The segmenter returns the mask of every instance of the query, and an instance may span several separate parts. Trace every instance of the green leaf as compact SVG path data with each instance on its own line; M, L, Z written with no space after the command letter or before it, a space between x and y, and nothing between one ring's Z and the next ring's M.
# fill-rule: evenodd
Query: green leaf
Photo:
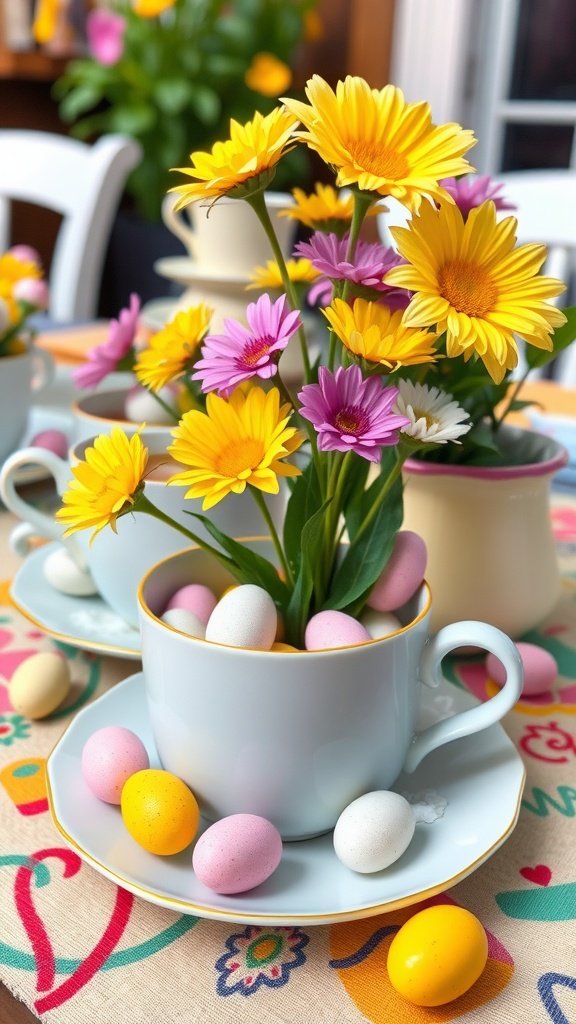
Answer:
M90 111L100 103L103 97L101 90L87 84L73 89L68 94L62 101L60 105L60 113L64 121L68 122L72 122L85 113Z
M135 136L137 137L153 128L157 120L157 112L151 105L144 103L135 103L129 106L117 106L110 114L110 123L112 131Z
M322 551L323 530L325 514L332 500L327 500L311 517L304 525L301 532L301 540L300 553L293 591L284 618L287 640L299 648L303 647L303 640L305 627L310 615L310 604L314 586L314 567Z
M284 521L283 544L285 554L290 567L295 571L300 556L302 535L305 525L322 506L322 494L314 463L311 459L300 477L295 478L291 495L288 501Z
M566 323L555 330L552 336L553 350L549 352L529 346L526 347L526 357L527 363L530 369L537 368L545 366L576 339L576 305L562 310L567 318Z
M190 92L190 105L196 115L201 122L207 125L215 124L220 116L222 104L219 96L214 90L206 86L198 85L194 85Z
M181 78L165 78L157 81L154 86L153 91L153 96L161 111L169 115L175 115L180 114L191 100L193 89L192 85L186 80Z

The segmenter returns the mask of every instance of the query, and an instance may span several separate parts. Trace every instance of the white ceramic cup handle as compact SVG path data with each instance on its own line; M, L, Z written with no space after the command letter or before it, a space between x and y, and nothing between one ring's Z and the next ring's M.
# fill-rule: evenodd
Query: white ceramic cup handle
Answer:
M54 381L55 377L56 369L54 361L50 353L43 349L32 346L31 351L33 359L34 375L32 382L32 390L35 397L41 393Z
M63 538L63 528L53 516L44 512L25 500L16 489L18 469L32 464L41 466L50 472L54 479L59 496L67 490L71 475L69 464L54 453L40 447L28 447L15 452L5 461L0 472L0 496L8 508L24 522L14 530L10 543L15 551L26 553L28 542L34 533L38 536L58 541L67 548L77 565L82 569L86 569L86 560L80 546L71 538Z
M506 682L500 691L491 698L478 706L462 712L429 727L414 737L404 767L404 771L413 772L424 757L433 750L450 741L482 730L500 721L503 717L519 701L523 683L523 666L518 650L510 638L493 626L475 621L462 621L445 626L425 644L420 661L420 679L426 686L437 687L442 679L441 666L442 659L453 650L463 646L471 645L485 649L495 655L504 665L506 672Z
M177 198L170 194L164 197L161 208L162 218L165 224L172 232L178 238L182 241L190 254L194 259L198 259L197 246L197 240L194 232L185 219L181 212L176 212L174 208Z

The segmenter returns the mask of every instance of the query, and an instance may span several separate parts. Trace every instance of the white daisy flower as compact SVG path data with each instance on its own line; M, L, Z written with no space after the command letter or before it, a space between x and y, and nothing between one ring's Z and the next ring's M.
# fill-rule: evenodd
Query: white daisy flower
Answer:
M410 425L402 429L401 433L423 443L445 444L450 441L460 444L457 438L468 432L472 425L465 410L447 393L437 388L401 379L396 382L399 389L399 393L393 411L410 419Z

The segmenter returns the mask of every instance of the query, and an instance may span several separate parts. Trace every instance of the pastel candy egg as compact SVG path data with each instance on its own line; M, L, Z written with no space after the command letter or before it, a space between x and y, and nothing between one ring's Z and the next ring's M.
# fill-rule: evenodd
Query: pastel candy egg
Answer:
M382 638L390 635L396 632L402 628L400 621L396 616L388 612L380 612L375 609L366 607L360 618L360 622L368 632L372 639Z
M193 855L193 868L200 881L208 888L220 894L231 894L248 891L263 882L278 868L282 855L282 842L280 834L273 824L263 817L252 814L234 814L221 819L210 826L196 842Z
M123 786L120 803L122 818L128 832L137 843L150 853L167 856L180 852L190 844L196 833L200 819L199 808L195 796L182 780L167 771L159 769L145 769L130 776Z
M206 629L205 623L200 619L198 615L188 609L175 607L165 611L161 618L165 623L186 634L204 640Z
M8 695L12 706L15 711L31 719L41 719L51 714L64 700L70 691L71 683L69 665L62 655L53 652L40 652L30 657L20 664L13 674L8 687Z
M52 452L64 459L66 458L69 444L68 439L64 433L58 430L53 429L49 429L40 432L35 435L30 442L31 446L39 447Z
M488 944L486 934L480 921L466 909L452 905L435 905L416 913L401 927L392 940L388 953L387 968L391 984L402 997L415 1005L430 1007L443 1005L456 999L468 991L484 971L488 955Z
M310 650L317 650L357 645L367 642L371 639L369 632L359 621L343 612L335 610L326 610L318 613L309 620L305 632L305 649Z
M182 587L174 593L168 602L165 612L175 608L185 609L193 613L206 625L217 603L217 598L211 589L201 584L189 584Z
M72 596L89 596L97 593L97 589L91 575L88 570L81 569L76 563L66 548L58 547L47 556L43 564L44 577L50 585L60 592Z
M115 726L108 726L94 732L85 743L82 751L81 762L83 776L89 788L101 801L120 805L122 788L130 776L149 767L149 758L143 743L135 733L125 727Z
M515 644L522 661L524 674L522 693L527 696L532 696L549 691L558 675L558 665L553 656L546 650L533 644L521 642ZM488 654L486 661L486 668L489 676L498 686L504 686L506 679L506 670L498 658L493 654Z
M213 642L238 647L269 650L274 642L277 628L277 616L276 607L270 595L262 588L253 584L245 584L228 591L220 600L214 609L207 623L205 638Z
M174 418L146 388L135 385L126 396L124 406L124 412L126 419L132 422L174 425ZM170 408L175 407L175 391L168 386L158 391L159 396Z
M415 829L415 818L412 808L405 798L396 793L388 791L374 791L357 798L342 811L335 826L333 838L335 852L340 861L352 870L361 873L371 873L383 870L393 863L404 853L413 837Z
M378 611L387 612L400 608L414 595L423 581L427 562L427 554L425 542L419 535L411 531L400 531L397 535L391 555L386 566L371 591L367 604Z

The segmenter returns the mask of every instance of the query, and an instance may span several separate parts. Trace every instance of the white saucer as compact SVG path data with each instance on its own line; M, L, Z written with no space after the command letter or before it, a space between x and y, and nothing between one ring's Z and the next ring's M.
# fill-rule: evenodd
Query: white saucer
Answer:
M140 659L140 633L113 612L100 596L74 597L61 593L49 584L44 575L43 566L46 559L59 545L55 542L43 546L30 553L23 562L12 581L10 593L13 603L22 614L51 637L82 649L129 659Z
M86 787L80 768L83 745L95 730L112 724L130 728L139 735L147 748L152 768L159 766L149 721L142 673L137 673L109 691L77 714L48 759L49 804L55 825L63 838L85 861L108 878L146 900L172 910L216 920L282 926L325 924L372 916L414 903L450 888L490 857L512 831L518 816L525 774L523 763L503 728L499 724L471 737L458 740L429 755L413 775L400 777L395 789L415 794L432 789L449 802L442 816L431 824L419 823L407 852L387 870L371 875L359 875L342 866L334 853L331 834L311 840L285 844L281 865L266 882L247 893L222 897L201 885L191 869L191 847L176 856L163 858L148 853L135 843L124 828L119 808L99 801ZM471 696L446 682L436 691L426 690L422 726L477 703Z
M192 258L175 256L176 257L164 257L157 260L154 264L154 270L160 275L176 282L186 285L194 283L202 284L207 283L212 284L216 283L246 285L251 282L251 275L247 273L222 274L216 268L212 269L200 266Z

